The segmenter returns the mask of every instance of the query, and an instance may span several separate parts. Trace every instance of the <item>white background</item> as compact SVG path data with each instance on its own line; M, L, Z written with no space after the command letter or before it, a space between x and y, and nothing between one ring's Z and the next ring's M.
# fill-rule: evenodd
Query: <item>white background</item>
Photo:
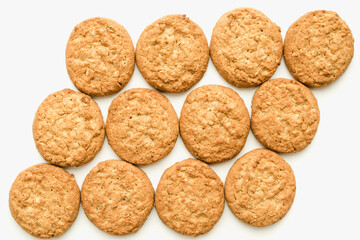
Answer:
M222 216L212 231L197 239L328 239L359 239L360 191L360 180L359 173L360 165L359 148L360 136L359 89L360 85L358 41L360 41L360 18L356 1L281 1L212 1L181 0L176 2L151 0L139 2L129 0L112 2L102 1L60 1L56 3L31 1L0 1L0 79L1 128L0 221L1 239L34 239L20 228L11 216L8 206L8 193L12 183L19 172L35 164L45 162L36 150L32 135L32 121L37 108L50 93L66 88L75 89L67 74L65 64L65 47L69 36L74 26L87 18L98 16L111 18L123 25L130 34L135 45L143 29L155 20L167 14L184 13L201 27L210 41L212 29L222 14L237 7L252 7L260 10L281 27L283 38L290 24L307 12L313 10L324 9L336 11L347 23L353 32L355 40L355 56L347 71L334 83L326 87L312 90L318 101L321 114L320 125L312 144L302 151L294 154L280 154L293 168L297 182L297 190L294 203L288 213L279 223L263 228L255 228L243 223L233 216L227 205ZM143 226L137 233L120 237L111 236L96 228L86 217L81 207L78 216L72 227L59 239L194 239L176 233L162 223L154 209ZM256 88L244 89L233 87L221 78L210 61L207 71L202 80L189 91L179 94L164 93L170 100L179 115L184 100L192 89L207 84L218 84L231 87L241 95L250 111L251 99ZM155 188L164 170L175 163L191 156L179 137L172 153L157 163L141 168L146 172ZM87 173L100 161L118 158L105 140L103 148L92 162L78 168L66 168L69 172L74 174L80 188ZM250 132L246 145L238 156L227 162L211 166L224 182L228 171L236 159L251 150L262 146ZM136 68L132 79L121 92L130 88L139 87L151 88L142 77ZM107 109L115 95L95 98L101 109L105 120L107 116ZM292 78L283 61L272 78L280 77Z

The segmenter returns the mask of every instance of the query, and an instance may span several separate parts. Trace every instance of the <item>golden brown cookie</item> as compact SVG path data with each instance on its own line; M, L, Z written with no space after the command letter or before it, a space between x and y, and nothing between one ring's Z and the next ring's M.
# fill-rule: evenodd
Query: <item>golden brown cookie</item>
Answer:
M136 88L125 91L112 101L108 114L106 125L106 132L109 144L118 156L124 160L135 164L144 165L152 163L161 159L170 153L176 142L179 130L179 125L177 115L169 100L166 97L154 90L140 88Z
M128 33L124 27L116 22L110 19L99 17L94 17L86 20L75 26L68 41L66 49L66 64L68 73L70 78L79 90L87 94L94 96L101 96L113 94L119 91L129 82L134 70L135 60L134 47L131 39Z
M241 151L245 144L250 128L250 119L248 111L241 97L233 90L229 88L217 85L205 85L194 90L187 96L181 112L180 121L180 133L186 147L195 158L202 160L208 163L222 162L230 159L234 157Z
M266 147L274 151L279 152L287 153L300 151L310 144L316 133L320 119L320 114L316 98L309 89L297 81L288 79L277 78L269 81L261 85L256 91L253 97L252 102L251 128L256 138Z
M183 92L189 89L202 78L207 68L209 57L209 50L207 40L202 30L199 26L184 15L168 15L155 21L144 30L137 43L136 50L136 63L144 79L153 87L162 91L169 92Z
M81 192L82 206L87 217L92 222L100 229L112 235L123 235L137 232L145 222L153 207L154 201L154 190L150 181L146 174L139 168L127 162L119 160L107 160L100 163L92 169L86 177L82 186Z
M100 110L96 102L89 96L69 89L65 89L49 95L40 105L36 113L33 124L33 136L38 150L45 160L53 164L64 167L73 166L80 166L92 160L101 149L104 141L105 133L103 118Z
M296 189L296 183L294 174L290 165L279 155L269 150L263 149L256 149L247 153L237 160L231 168L227 176L225 184L225 194L228 205L235 216L242 221L253 226L262 227L270 225L275 223L284 217L289 210L294 200Z
M159 182L155 196L155 206L158 214L163 223L175 231L184 235L195 236L209 232L214 226L220 218L224 209L224 194L223 183L213 170L206 164L198 160L192 159L187 159L173 165L164 172Z
M321 10L309 12L301 17L290 26L286 34L284 45L284 54L285 62L290 72L294 78L311 87L320 87L328 85L334 81L344 73L351 61L354 53L354 39L350 30L345 21L340 18L337 13L331 11Z
M9 205L12 216L21 227L27 232L33 236L39 238L47 238L58 237L68 230L76 218L79 210L80 202L80 192L73 175L58 167L44 163L35 165L21 172L17 177L11 187L9 195Z
M274 23L264 14L256 9L248 8L238 8L224 14L217 22L213 30L210 46L210 52L212 60L217 70L224 79L230 83L238 87L251 87L259 85L269 79L273 75L281 61L283 49L281 31L279 27Z

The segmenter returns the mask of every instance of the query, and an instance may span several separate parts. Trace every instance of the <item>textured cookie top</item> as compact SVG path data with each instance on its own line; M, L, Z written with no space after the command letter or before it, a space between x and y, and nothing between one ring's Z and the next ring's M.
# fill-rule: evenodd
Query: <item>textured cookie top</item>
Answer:
M189 159L176 163L165 171L161 178L156 191L155 200L155 206L158 214L163 223L175 231L182 234L193 236L197 236L209 232L221 217L224 207L224 196L223 183L213 170L206 164L200 161L193 159Z
M150 85L162 91L171 92L182 92L189 89L201 79L205 72L208 64L209 56L209 50L207 40L202 30L199 26L184 15L168 15L155 21L144 30L137 43L136 50L136 63L142 75Z
M251 128L255 136L263 145L272 150L279 152L296 152L301 150L310 144L317 130L320 119L320 114L316 99L310 90L300 83L294 80L284 79L272 79L265 83L258 88L253 96L252 103Z
M33 124L33 136L38 150L45 160L53 164L64 167L73 166L79 166L91 161L100 150L103 144L105 133L103 118L100 110L96 102L86 95L69 89L65 89L49 95L40 105L36 113Z
M133 73L135 62L134 46L128 33L123 26L112 20L105 18L98 17L88 19L75 26L68 41L66 49L66 60L67 70L70 78L79 90L87 94L95 96L103 96L118 92L128 83Z
M222 77L230 83L238 87L249 87L256 86L268 80L275 72L281 60L283 48L280 28L261 12L257 10L249 8L238 8L224 14L217 22L213 30L210 47L210 52L212 60L216 68Z
M239 153L245 144L250 128L250 118L246 107L242 99L236 92L229 88L217 85L206 85L193 90L186 99L181 112L180 123L180 133L185 145L192 155L198 159L202 160L209 163L220 162L231 159Z
M106 232L113 235L122 235L137 232L144 223L153 208L154 200L154 190L150 181L145 173L139 168L120 160L108 160L100 163L89 172L83 184L81 191L82 206L86 215L97 227Z
M21 227L30 234L38 238L46 238L57 237L63 234L72 224L75 220L77 216L80 204L80 192L73 175L58 167L47 164L37 164L21 172L12 185L9 195L9 205L12 216Z
M351 31L345 22L336 13L331 11L320 10L307 13L291 25L286 34L284 45L284 56L286 64L289 70L294 77L303 83L311 87L319 87L327 85L334 81L344 73L350 63L354 53L354 40Z
M135 88L124 92L112 101L108 114L106 125L106 132L108 141L112 148L119 157L134 164L149 164L159 160L169 154L173 148L177 139L179 129L179 125L177 115L169 100L166 97L154 90L138 88Z
M236 217L242 221L253 226L262 227L270 225L278 221L284 217L290 208L293 202L295 196L296 188L295 176L289 164L277 154L269 150L263 149L256 149L245 154L234 163L227 176L225 184L225 194L228 205Z

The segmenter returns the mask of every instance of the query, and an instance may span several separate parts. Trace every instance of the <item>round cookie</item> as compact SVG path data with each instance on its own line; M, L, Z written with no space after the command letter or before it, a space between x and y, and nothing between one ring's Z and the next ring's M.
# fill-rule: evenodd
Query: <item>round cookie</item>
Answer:
M316 98L309 89L297 81L288 79L277 78L269 81L261 85L256 91L253 97L252 102L251 128L256 138L266 147L277 152L288 153L300 151L310 144L316 133L320 119L320 114Z
M351 61L354 53L354 39L350 30L345 21L340 18L337 13L331 11L321 10L309 12L301 17L288 28L284 43L284 56L285 62L290 72L294 78L311 87L320 87L325 86L333 82L344 73Z
M296 183L294 174L289 164L277 154L269 150L263 149L256 149L247 153L237 160L231 168L227 176L225 184L225 196L229 207L235 216L242 221L253 226L262 227L270 225L275 223L284 217L289 210L294 200L296 189Z
M187 96L181 112L180 121L180 130L181 136L185 145L191 154L196 158L209 163L223 162L236 156L241 151L245 144L250 128L250 119L248 111L241 97L233 90L229 88L217 85L205 85L194 90Z
M89 95L98 96L110 95L119 91L128 83L134 71L135 59L134 47L131 39L128 33L124 27L116 22L110 19L99 17L95 17L86 20L75 26L71 34L66 47L66 64L68 73L70 78L79 90Z
M207 40L202 30L199 26L184 15L168 15L155 21L144 30L137 43L136 50L136 63L140 72L146 81L153 87L159 90L167 92L183 92L189 89L201 79L206 71L209 59L209 50Z
M21 227L27 232L33 236L39 238L47 238L58 237L68 230L76 218L79 210L80 202L80 192L73 175L58 167L44 163L35 165L21 172L17 177L11 187L9 195L9 205L12 216Z
M101 149L105 136L105 129L102 114L96 102L90 97L84 94L69 89L65 89L49 95L40 105L36 113L33 124L33 136L38 150L45 160L53 164L64 167L80 166L92 160Z
M136 88L125 91L113 100L109 109L106 125L106 132L109 144L118 156L123 159L134 164L145 165L150 164L163 158L171 152L176 142L179 130L179 125L177 115L169 100L166 97L154 90L140 88Z
M282 56L283 49L281 31L279 27L274 23L264 14L256 9L248 8L238 8L224 14L217 22L213 30L210 46L210 55L215 66L220 75L228 82L238 87L251 87L259 85L269 79L273 75L280 63Z
M155 206L158 214L163 223L178 233L191 236L197 236L209 232L214 226L220 218L224 209L224 194L223 183L213 170L206 164L198 160L192 159L187 159L173 165L164 172L159 182L155 196Z
M137 232L145 222L153 207L154 201L154 190L150 181L146 174L139 168L129 163L119 160L107 160L100 163L92 169L86 177L82 186L81 192L82 206L86 215L91 222L104 232L114 235L123 235Z

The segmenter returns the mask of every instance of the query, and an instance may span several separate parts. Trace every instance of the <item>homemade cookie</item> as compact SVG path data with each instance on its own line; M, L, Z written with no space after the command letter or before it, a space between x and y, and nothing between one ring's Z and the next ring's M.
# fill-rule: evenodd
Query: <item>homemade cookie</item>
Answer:
M134 70L135 60L134 47L131 39L128 33L123 26L110 19L99 17L95 17L86 20L75 26L71 34L66 47L66 64L68 73L70 78L78 89L87 94L94 96L101 96L113 94L119 91L129 82Z
M119 157L131 163L143 165L152 163L161 159L170 153L176 142L179 130L179 125L177 115L169 100L166 97L154 90L140 88L136 88L125 91L113 100L109 109L106 125L106 132L109 144Z
M21 227L27 232L33 236L39 238L47 238L58 237L68 230L76 218L79 210L80 202L80 192L73 175L58 167L44 163L35 165L21 172L17 177L11 187L9 195L9 205L12 216Z
M155 88L167 92L183 92L189 89L201 79L206 71L209 59L209 50L207 40L202 30L199 26L184 15L168 15L155 21L144 30L137 43L136 50L136 63L141 74L148 83Z
M295 196L296 188L295 176L289 164L277 154L269 150L263 149L257 149L247 153L237 160L231 168L227 176L225 184L225 194L228 205L235 216L242 221L253 226L262 227L273 224L283 218L289 210L293 202Z
M230 83L238 87L250 87L259 85L269 79L273 75L281 61L283 49L281 31L279 27L260 11L250 8L238 8L224 14L217 22L213 30L210 46L210 52L212 60L217 70L224 79Z
M300 151L310 144L316 133L320 119L320 114L316 98L309 89L297 81L288 79L277 78L269 81L261 85L256 91L253 97L252 102L251 128L256 138L266 147L277 152L287 153Z
M247 138L250 128L250 118L246 107L241 97L236 92L229 88L217 85L206 85L193 90L187 97L183 106L180 119L180 130L181 136L186 147L195 158L211 163L226 161L236 156L243 148Z
M223 183L213 170L206 164L198 160L192 159L187 159L173 165L164 172L159 182L155 196L155 206L158 214L163 223L175 231L184 235L195 236L209 232L214 226L220 218L224 209L224 194Z
M45 160L53 164L64 167L73 166L80 166L92 160L101 149L104 141L105 133L103 118L100 110L96 102L90 97L84 94L69 89L65 89L49 95L40 105L36 113L33 124L33 136L38 150Z
M333 82L344 73L351 61L354 53L354 40L351 31L345 22L335 12L323 10L319 10L310 12L301 17L290 26L286 34L284 45L284 54L285 62L290 72L294 78L311 87L318 87L325 86Z
M86 215L91 222L103 231L113 235L122 235L137 232L145 222L153 207L154 201L154 190L150 181L145 173L137 167L129 163L119 160L108 160L100 163L92 169L86 177L83 184L81 191L82 206Z

